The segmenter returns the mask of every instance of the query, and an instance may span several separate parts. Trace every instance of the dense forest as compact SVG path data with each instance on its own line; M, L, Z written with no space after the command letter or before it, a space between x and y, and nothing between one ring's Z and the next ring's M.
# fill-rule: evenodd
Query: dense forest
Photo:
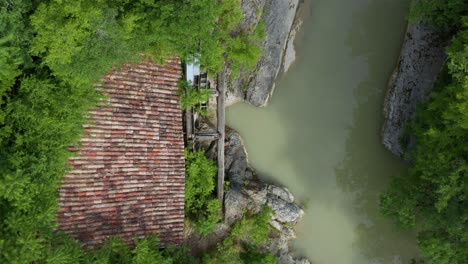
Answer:
M410 23L424 23L434 27L443 34L449 34L453 36L450 46L447 50L448 59L428 102L419 107L415 120L410 126L410 133L415 137L417 145L409 154L412 164L408 174L394 179L390 187L381 197L382 213L393 218L401 226L419 231L418 242L424 256L428 258L429 263L446 264L463 264L468 258L468 233L467 229L468 215L467 193L468 159L468 4L463 0L414 0L410 16Z
M152 236L136 241L131 249L119 239L111 239L99 248L85 249L74 239L56 231L57 191L60 181L69 169L65 163L70 156L69 146L76 145L83 133L82 124L87 121L85 113L103 97L95 87L101 76L124 63L133 63L149 59L160 62L172 56L178 56L183 62L197 60L211 73L215 74L229 67L234 77L238 71L253 68L261 53L258 43L263 37L262 28L245 28L240 26L242 14L238 0L200 0L196 1L172 0L149 1L145 0L2 0L0 7L0 263L194 263L201 260L205 263L275 263L275 258L258 250L256 246L268 237L268 219L271 212L266 208L256 215L246 214L232 229L230 234L220 245L197 260L189 255L187 249L170 247L160 251L157 237ZM394 179L390 187L381 197L382 212L403 227L417 230L419 245L430 263L445 264L465 263L468 258L467 204L468 116L468 7L465 0L413 0L410 17L410 23L426 23L453 37L447 52L449 58L428 103L420 106L410 132L416 138L417 146L410 154L412 162L409 174ZM204 234L210 233L221 217L217 214L220 206L213 197L215 165L205 158L204 154L187 150L187 177L186 214L187 222L198 232Z
M158 238L150 237L136 241L133 251L117 239L111 239L101 248L86 251L73 239L55 231L58 187L60 181L68 169L66 162L71 154L68 147L76 144L83 132L82 125L86 120L86 111L103 97L95 87L101 76L125 63L133 63L149 59L163 63L168 57L177 56L184 62L197 60L211 73L215 74L229 67L233 73L253 67L261 54L261 50L257 45L262 36L262 29L241 28L242 11L238 0L219 1L215 0L185 1L167 0L156 1L100 0L45 0L41 1L3 0L0 4L0 221L0 263L173 263L191 263L185 249L158 251ZM199 219L194 221L197 227L206 232L219 220L217 215L210 214L205 217L208 224ZM193 204L189 193L186 210L189 215L206 205ZM219 209L219 205L212 202L207 205L209 209ZM193 192L208 195L195 185Z

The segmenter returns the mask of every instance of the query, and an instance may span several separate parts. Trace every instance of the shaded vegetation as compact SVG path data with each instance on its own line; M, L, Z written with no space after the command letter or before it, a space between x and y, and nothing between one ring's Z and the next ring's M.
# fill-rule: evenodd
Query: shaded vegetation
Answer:
M211 251L205 254L202 259L202 263L211 264L225 263L228 264L250 264L254 263L263 264L272 264L277 263L277 258L270 253L260 250L258 246L268 241L270 230L269 220L271 219L272 210L265 205L256 215L249 212L245 213L242 219L234 224L230 234Z
M417 145L411 154L412 165L408 175L394 179L390 187L381 197L381 205L383 213L392 218L402 227L419 230L418 242L423 254L428 257L430 263L445 264L464 264L468 258L468 233L467 229L468 217L467 205L468 145L468 16L459 19L462 24L460 32L454 37L451 47L447 51L449 58L447 65L448 75L439 81L431 95L430 100L417 110L416 119L411 126ZM448 15L443 12L439 14L431 9L435 6L421 7L420 12L426 12L427 18L433 20L432 15L442 16L434 22L443 21L453 26L455 22L446 19L446 15L454 19L459 15ZM460 1L431 1L435 3L446 3L445 9L454 11L454 5L460 5ZM467 4L463 3L457 11L466 10Z
M434 26L439 29L444 31L456 29L462 25L461 19L463 15L467 15L468 10L468 6L465 0L412 0L409 19L411 23L415 23L420 22Z

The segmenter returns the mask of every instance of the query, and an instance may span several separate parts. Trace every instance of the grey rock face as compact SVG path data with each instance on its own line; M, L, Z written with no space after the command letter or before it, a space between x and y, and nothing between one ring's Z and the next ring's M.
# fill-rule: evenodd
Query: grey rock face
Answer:
M287 188L271 185L268 188L268 192L279 197L280 198L290 203L293 203L294 201L294 197L289 191Z
M256 106L265 105L274 87L274 82L281 67L283 56L296 13L299 0L282 0L280 1L268 1L265 5L264 12L264 16L266 31L266 39L264 43L264 53L257 65L257 68L248 86L247 99L250 103Z
M274 211L274 215L270 221L270 225L277 231L274 237L270 238L267 243L263 245L263 249L275 255L284 261L278 263L299 263L304 264L310 262L300 262L308 260L302 259L294 259L290 253L289 242L297 237L290 224L294 225L303 215L304 211L294 202L294 197L286 188L265 183L254 178L253 171L248 165L247 154L242 143L240 136L232 130L228 130L226 138L225 161L226 175L230 182L230 189L226 192L224 201L225 213L225 220L226 224L230 225L241 218L245 209L257 212L266 204Z
M242 0L242 6L244 15L243 26L247 28L252 28L256 26L262 18L265 22L266 35L265 40L262 44L263 54L252 73L241 73L239 78L233 81L227 95L227 105L245 99L250 103L256 106L261 106L266 104L269 97L273 90L275 80L281 67L290 32L295 18L299 0L278 0L274 1L258 0Z
M274 219L280 222L285 223L296 223L298 219L299 219L303 216L304 212L300 207L293 203L288 202L273 194L269 193L267 196L267 204L275 213Z
M249 203L248 198L242 191L243 190L234 189L230 189L225 195L225 201L224 199L225 209L225 222L230 225L241 218L243 209L247 207L248 201Z
M384 112L385 120L382 131L382 140L385 147L395 154L400 156L404 154L404 147L401 142L402 136L404 135L407 122L413 120L417 105L428 100L429 95L446 59L445 49L448 43L446 38L431 28L420 24L416 24L408 27L402 48L398 64L390 80L384 105Z
M283 254L279 256L278 260L278 264L310 264L310 261L304 258L295 259L289 254Z

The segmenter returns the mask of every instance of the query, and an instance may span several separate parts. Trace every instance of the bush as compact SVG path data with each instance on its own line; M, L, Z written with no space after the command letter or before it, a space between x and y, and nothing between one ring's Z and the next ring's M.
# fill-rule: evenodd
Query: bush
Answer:
M273 212L268 206L264 205L258 213L253 215L249 213L244 214L241 220L234 224L231 233L235 239L243 239L248 240L252 243L257 245L266 242L269 236L270 230L270 226L269 221L271 218Z
M216 198L214 198L214 192L216 183L215 179L217 168L214 162L206 157L204 151L195 152L187 149L185 152L186 166L186 174L185 209L185 214L194 224L195 230L205 235L212 231L217 223L220 219L221 206Z
M216 264L220 263L233 264L256 264L254 263L263 264L276 263L277 259L272 254L263 252L257 247L268 240L270 229L269 221L271 217L272 211L270 208L265 205L256 215L250 212L245 213L241 220L240 220L234 224L229 235L220 243L218 245L216 249L205 254L202 259L202 262L206 264Z

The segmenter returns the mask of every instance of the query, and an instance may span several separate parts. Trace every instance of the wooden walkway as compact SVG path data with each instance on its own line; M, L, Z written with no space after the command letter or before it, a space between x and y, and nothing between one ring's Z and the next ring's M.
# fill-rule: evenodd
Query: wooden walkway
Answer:
M217 89L212 91L216 96L217 126L215 131L196 131L196 113L194 109L187 109L185 113L185 133L187 142L192 142L194 143L198 141L217 140L217 164L218 168L217 183L217 197L221 205L223 204L224 194L224 180L225 176L224 159L225 123L225 92L227 88L226 75L226 71L220 72L217 77ZM206 73L200 73L200 75L195 76L193 86L196 89L210 89L210 87ZM200 108L207 107L206 103L203 103Z

